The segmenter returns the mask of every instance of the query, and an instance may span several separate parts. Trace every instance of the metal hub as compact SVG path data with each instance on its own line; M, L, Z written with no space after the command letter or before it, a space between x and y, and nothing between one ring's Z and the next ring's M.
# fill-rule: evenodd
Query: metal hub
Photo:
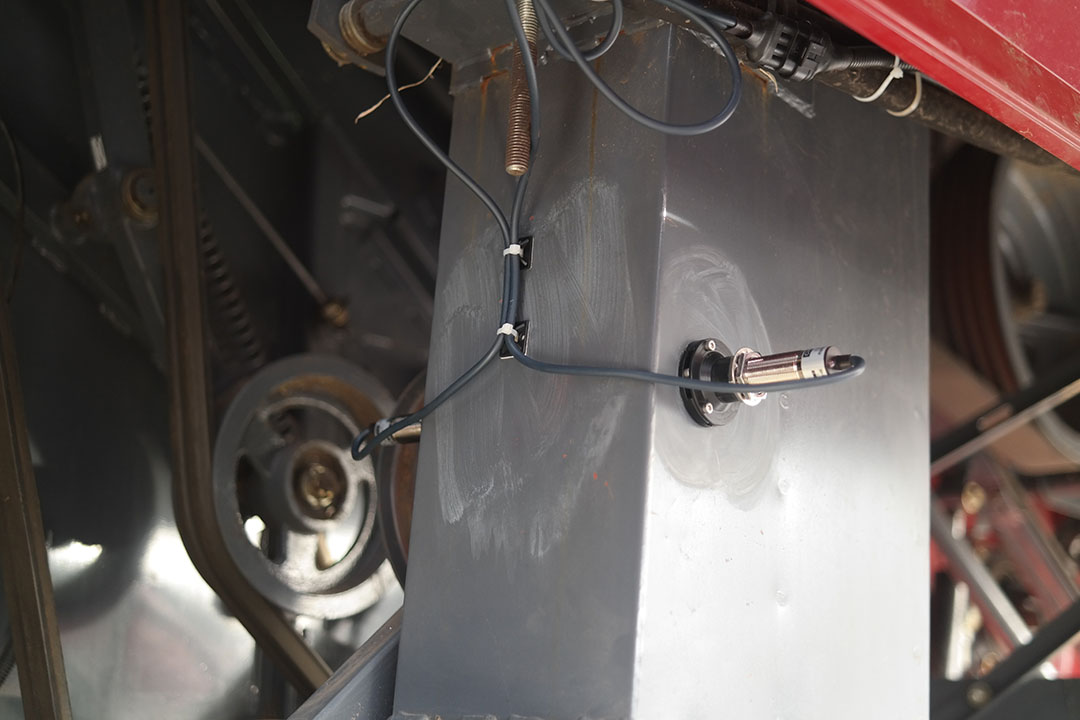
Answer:
M294 461L292 476L292 488L300 508L308 517L318 520L330 520L340 512L349 494L344 468L339 463L337 458L317 446L313 446L301 453L296 453L299 457Z
M356 614L376 602L393 576L377 535L375 478L371 462L354 462L348 454L349 441L362 428L388 412L391 401L375 380L339 358L305 355L282 360L257 373L241 390L224 416L214 450L214 478L217 516L226 548L247 580L262 594L288 612L324 618L339 618Z

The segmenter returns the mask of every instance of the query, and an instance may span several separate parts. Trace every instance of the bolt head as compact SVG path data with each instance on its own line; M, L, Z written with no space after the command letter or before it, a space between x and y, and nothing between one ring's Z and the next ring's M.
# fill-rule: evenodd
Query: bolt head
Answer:
M318 461L306 463L296 473L296 495L305 513L317 519L329 519L334 517L340 508L347 490L345 478L336 470Z
M966 696L969 705L973 708L980 708L985 706L993 697L993 690L984 682L978 681L971 684L967 689Z
M715 409L712 403L706 403L703 409L704 409L705 413L707 414L711 414L713 413Z
M711 352L716 351L717 345L714 340L708 340L706 343L707 350Z
M964 485L961 495L961 505L964 511L970 515L977 515L984 506L987 499L987 494L984 488L978 483L974 481L969 481Z
M321 308L322 318L336 328L343 328L348 324L350 317L348 309L342 300L332 299Z

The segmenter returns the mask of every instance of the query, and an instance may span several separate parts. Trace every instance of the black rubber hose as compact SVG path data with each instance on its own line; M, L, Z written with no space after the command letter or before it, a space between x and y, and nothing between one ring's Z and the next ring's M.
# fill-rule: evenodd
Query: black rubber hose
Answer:
M878 47L858 47L854 48L837 48L835 56L823 71L827 72L843 70L876 68L891 69L896 61L896 57L886 53ZM904 72L915 72L916 68L908 63L900 61L899 66Z

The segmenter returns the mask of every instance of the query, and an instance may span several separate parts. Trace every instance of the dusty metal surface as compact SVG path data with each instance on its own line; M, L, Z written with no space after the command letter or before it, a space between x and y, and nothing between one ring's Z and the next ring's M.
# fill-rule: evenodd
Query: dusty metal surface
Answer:
M927 381L927 146L925 133L830 92L807 91L814 119L772 98L749 78L743 105L725 128L698 139L668 139L637 127L598 97L574 69L556 61L542 68L543 137L529 204L535 263L524 278L524 317L530 320L530 353L542 358L673 370L686 343L703 336L761 350L833 343L865 354L871 368L857 381L803 393L778 394L719 428L697 428L684 412L677 391L611 382L534 375L511 363L498 363L423 425L395 706L396 713L594 718L704 717L720 706L733 717L913 717L927 707L927 399L917 389ZM447 187L428 386L429 397L466 367L496 328L501 260L495 226L459 183ZM702 98L723 96L719 64L690 38L668 28L630 36L603 59L601 73L641 109L683 121L711 111ZM500 162L508 83L499 76L457 95L451 152L506 204L511 189ZM814 673L793 647L821 649ZM890 167L890 174L866 176L865 167Z
M399 610L361 646L353 656L348 660L291 716L289 720L329 720L345 717L355 720L386 720L392 711L402 616Z

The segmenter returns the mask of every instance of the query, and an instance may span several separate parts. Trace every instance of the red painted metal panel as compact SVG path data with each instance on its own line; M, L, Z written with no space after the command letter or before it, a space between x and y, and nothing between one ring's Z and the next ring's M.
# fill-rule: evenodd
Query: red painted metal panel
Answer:
M810 0L816 6L890 52L919 68L926 74L1076 168L1080 169L1080 0Z

